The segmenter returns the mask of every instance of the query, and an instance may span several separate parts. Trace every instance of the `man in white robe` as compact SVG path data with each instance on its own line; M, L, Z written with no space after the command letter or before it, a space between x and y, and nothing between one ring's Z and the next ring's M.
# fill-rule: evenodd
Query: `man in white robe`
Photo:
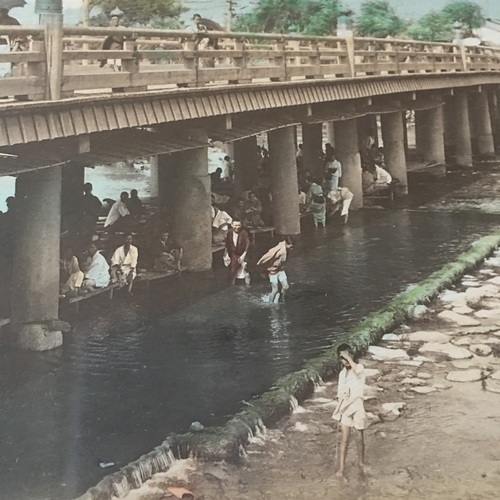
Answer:
M116 249L111 259L111 268L110 270L112 283L119 282L121 287L128 283L128 291L131 295L134 280L136 276L136 272L138 257L138 248L132 245L133 240L133 236L129 234L126 237L124 245Z
M89 259L88 265L84 273L83 288L87 289L96 288L102 288L108 286L110 279L109 265L105 258L98 250L96 244L91 244L88 249Z

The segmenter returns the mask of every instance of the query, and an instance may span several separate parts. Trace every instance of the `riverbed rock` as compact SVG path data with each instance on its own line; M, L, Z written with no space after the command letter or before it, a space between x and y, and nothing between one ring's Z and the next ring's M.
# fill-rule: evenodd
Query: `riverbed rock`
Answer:
M450 311L443 311L437 315L437 317L448 322L454 323L460 326L475 326L480 325L480 321L476 319L468 317L467 316Z
M401 382L401 384L405 384L415 386L422 386L426 385L426 384L425 380L418 378L414 378L404 378Z
M500 344L500 337L488 337L488 338L482 341L482 343L487 344Z
M491 298L486 298L482 300L480 304L482 309L495 309L500 308L500 300L496 297L493 298L489 297Z
M404 350L400 349L390 349L378 346L369 346L368 351L375 359L384 361L385 360L397 360L395 359L402 360L409 359L408 354Z
M379 375L380 375L380 370L375 368L365 368L364 372L366 378L373 377Z
M433 376L431 373L423 372L417 372L415 376L424 380L428 380L433 378Z
M395 341L399 340L399 336L393 333L387 333L389 334L385 334L382 338L383 341Z
M500 276L495 276L493 277L488 279L487 282L493 284L497 286L500 286Z
M495 336L497 331L500 336L500 328L497 326L491 325L493 326L478 326L467 328L461 329L452 333L455 335L477 335L493 333Z
M460 305L460 306L452 308L452 312L454 312L461 315L464 315L472 313L474 310L466 305Z
M480 380L483 378L482 371L478 369L471 368L471 369L455 371L450 372L445 376L446 380L453 382L475 382Z
M479 282L470 280L464 280L461 282L462 286L463 286L467 288L472 287L478 287L482 285Z
M453 387L453 386L449 384L437 383L435 385L434 383L431 387L436 390L447 390Z
M421 394L428 394L434 392L434 390L432 387L426 386L422 387L418 386L415 386L410 388L411 391Z
M490 257L484 261L485 264L492 267L500 267L500 258L498 257Z
M444 344L444 343L429 342L420 347L419 352L431 352L443 354L447 356L452 359L465 359L470 358L474 355L468 350L458 346L454 346L453 344L449 343Z
M474 340L467 336L463 336L463 337L456 338L451 341L451 342L453 345L462 346L469 346L473 341Z
M404 366L420 367L423 363L423 361L419 361L407 359L408 360L388 361L386 362L389 364L396 364Z
M491 284L487 284L477 288L471 288L467 289L466 294L466 301L469 306L475 305L479 303L483 298L488 297L493 297L497 295L500 289L495 285Z
M498 370L491 374L490 378L493 380L495 380L500 381L500 370Z
M410 318L414 320L418 320L424 318L429 312L429 311L428 307L422 304L418 304L412 308L410 308L409 315Z
M500 310L496 309L481 309L475 312L474 311L474 316L484 319L493 319L495 320L500 319Z
M386 403L382 404L382 412L385 414L392 413L399 416L400 415L402 410L403 410L407 407L407 403L403 402L393 402L391 403Z
M413 342L431 342L446 343L450 341L450 337L446 334L438 331L427 331L421 330L423 331L419 331L408 333L410 334L405 335L406 339Z
M500 394L500 382L496 380L490 381L491 380L487 380L485 384L485 390L486 390L493 393Z
M484 357L484 356L488 356L492 353L492 349L488 345L482 344L473 344L468 348L475 354Z

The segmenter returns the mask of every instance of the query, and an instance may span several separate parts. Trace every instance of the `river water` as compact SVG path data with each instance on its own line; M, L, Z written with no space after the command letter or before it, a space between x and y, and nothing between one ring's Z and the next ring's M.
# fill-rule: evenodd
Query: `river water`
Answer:
M13 351L0 352L0 433L0 499L59 499L75 497L117 468L99 469L100 459L122 466L161 443L168 433L186 431L192 421L200 421L206 426L221 424L247 400L269 388L281 376L300 368L304 362L329 346L336 337L410 285L422 279L461 252L472 240L496 228L500 219L494 216L373 210L354 213L348 227L330 227L325 231L306 228L302 240L291 253L287 269L292 286L285 305L268 305L262 300L269 285L257 276L252 287L228 287L224 268L218 263L213 273L180 276L152 284L149 294L138 286L134 298L117 294L111 305L100 298L83 304L79 318L73 319L74 331L66 336L63 349L39 354Z

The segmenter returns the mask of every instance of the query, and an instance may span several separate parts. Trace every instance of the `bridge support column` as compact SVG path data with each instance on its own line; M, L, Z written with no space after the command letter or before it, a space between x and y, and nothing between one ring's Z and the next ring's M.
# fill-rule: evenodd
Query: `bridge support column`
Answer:
M444 107L443 111L444 125L444 139L446 162L448 164L455 164L455 143L454 122L455 118L454 103L453 96L447 96Z
M331 144L333 148L334 146L335 148L335 140L334 127L334 123L333 121L331 122L327 122L326 125L326 135L327 143Z
M52 322L58 320L59 295L60 222L61 218L61 167L52 167L38 171L20 174L17 179L16 186L17 209L15 230L12 278L11 323L18 347L26 350L43 351L55 348L63 344L63 337L61 331L54 330Z
M468 100L467 94L464 92L456 91L454 97L453 130L454 128L455 162L458 167L472 167L472 151L470 129L469 119Z
M302 130L303 154L303 161L304 169L310 171L313 177L317 177L322 178L324 174L323 157L322 130L322 123L302 123Z
M417 145L424 161L430 164L445 164L444 133L443 107L437 107L425 110L419 112L419 123L417 139L420 141Z
M477 147L477 153L482 157L491 157L495 155L495 150L490 115L487 93L483 91L472 94L471 105L472 103L472 117L473 125Z
M85 167L80 165L70 163L62 167L61 208L62 229L65 230L74 228L80 215L80 207L78 201L83 195L84 178L85 172Z
M158 155L153 155L149 157L150 169L150 180L149 184L150 188L150 198L157 198L159 195L159 184L158 161Z
M235 180L235 192L236 196L240 196L243 191L251 189L256 185L258 179L257 158L257 139L255 135L241 140L235 141L233 146L234 154Z
M300 219L298 197L298 185L295 156L294 139L294 131L292 126L268 132L268 137L270 156L272 160L271 166L271 170L273 205L273 224L276 228L276 232L281 235L296 235L300 234Z
M368 137L372 137L374 141L374 144L378 145L377 120L377 115L369 115L363 116L357 119L358 141L360 150L364 150L364 144Z
M335 121L336 152L336 156L342 167L342 177L340 182L342 186L347 187L354 195L352 204L352 208L357 209L363 206L362 178L361 169L361 158L359 152L357 124L357 119L349 119L351 120Z
M171 155L174 166L174 176L170 179L168 193L170 200L167 204L170 208L172 223L172 233L174 238L184 249L182 264L188 271L203 271L211 268L212 262L211 243L212 239L211 228L211 193L210 180L208 172L208 147L184 151ZM207 132L200 130L190 131L190 137L208 144Z
M382 134L385 159L385 163L388 171L396 182L395 186L395 195L402 196L408 194L407 170L404 143L403 116L401 112L381 114Z
M500 154L500 100L499 95L495 89L489 89L488 94L492 130L495 146L495 150L497 154Z

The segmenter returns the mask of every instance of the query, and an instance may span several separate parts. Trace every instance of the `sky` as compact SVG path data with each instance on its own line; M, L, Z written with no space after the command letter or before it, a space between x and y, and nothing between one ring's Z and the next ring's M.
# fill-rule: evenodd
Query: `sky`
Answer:
M396 9L399 15L408 19L417 19L430 10L438 10L447 4L450 0L388 0ZM182 18L188 20L195 12L219 22L223 22L224 7L226 0L184 0L184 4L189 10ZM34 11L35 0L27 0L27 5L23 8L11 9L11 15L25 25L38 25L38 18ZM63 0L65 11L65 24L76 24L79 20L82 0ZM500 19L500 0L475 0L483 9L486 17ZM236 11L243 12L257 0L233 0L236 4ZM363 0L344 0L345 5L357 12Z

